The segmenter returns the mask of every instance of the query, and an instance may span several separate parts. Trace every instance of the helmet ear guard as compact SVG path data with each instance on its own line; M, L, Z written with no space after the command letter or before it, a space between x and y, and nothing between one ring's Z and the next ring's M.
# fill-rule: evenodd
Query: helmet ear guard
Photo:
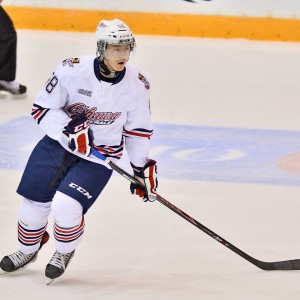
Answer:
M125 23L117 19L112 20L101 20L96 29L97 49L97 57L101 59L104 57L104 52L107 48L107 45L130 45L130 51L133 52L135 48L135 39L132 32L129 27Z

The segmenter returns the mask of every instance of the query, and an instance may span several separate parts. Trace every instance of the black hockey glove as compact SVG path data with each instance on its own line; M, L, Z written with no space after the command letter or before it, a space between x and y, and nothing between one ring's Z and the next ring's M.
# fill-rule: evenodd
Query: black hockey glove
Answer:
M86 156L88 156L90 153L93 146L93 139L94 139L92 131L89 127L89 121L85 114L83 113L82 113L78 115L68 123L68 125L64 127L64 129L63 133L67 135L69 138L69 144L68 142L69 147L72 151L76 151Z
M156 162L155 160L151 160L147 163L146 163L144 167L135 167L132 163L131 165L133 169L134 173L134 177L139 181L141 182L141 185L145 188L142 188L132 183L130 185L130 189L132 194L135 194L134 193L140 197L143 198L144 202L148 201L152 202L156 200L156 189L158 185L157 174L157 169Z

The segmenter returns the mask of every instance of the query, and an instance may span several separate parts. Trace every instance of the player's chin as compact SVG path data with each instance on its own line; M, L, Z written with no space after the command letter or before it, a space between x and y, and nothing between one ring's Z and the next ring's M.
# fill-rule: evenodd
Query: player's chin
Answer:
M125 68L126 62L122 61L118 62L117 62L115 66L117 70L117 71L121 71Z

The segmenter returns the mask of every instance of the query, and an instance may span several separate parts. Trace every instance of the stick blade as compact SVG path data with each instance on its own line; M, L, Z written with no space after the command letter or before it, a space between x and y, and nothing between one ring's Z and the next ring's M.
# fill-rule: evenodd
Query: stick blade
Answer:
M286 271L293 270L300 270L300 259L293 259L295 260L290 260L274 262L268 262L258 261L254 264L258 267L263 270L269 271L276 270Z

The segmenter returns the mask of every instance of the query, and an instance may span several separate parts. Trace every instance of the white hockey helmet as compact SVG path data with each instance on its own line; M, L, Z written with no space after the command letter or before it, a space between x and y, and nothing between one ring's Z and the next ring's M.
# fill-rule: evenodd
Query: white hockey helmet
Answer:
M97 49L97 55L103 58L103 56L108 44L117 45L130 45L130 51L134 51L135 45L135 39L131 30L125 23L118 19L111 20L101 20L96 29Z

